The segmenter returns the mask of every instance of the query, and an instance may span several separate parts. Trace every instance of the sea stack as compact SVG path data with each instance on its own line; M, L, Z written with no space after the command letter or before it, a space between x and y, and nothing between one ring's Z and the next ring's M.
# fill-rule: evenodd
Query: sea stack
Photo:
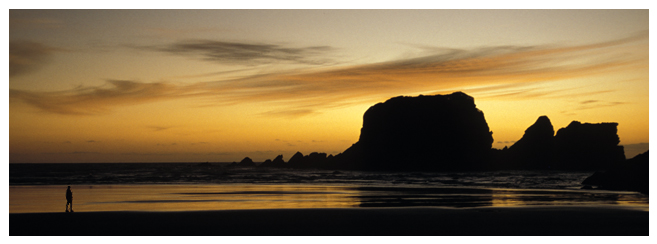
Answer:
M501 156L496 159L497 169L543 169L566 170L602 170L625 160L623 147L618 145L620 141L617 132L617 123L583 123L573 120L567 127L559 129L555 136L552 124L547 116L540 116L537 121L526 130L522 138L507 150L501 150Z
M523 137L510 147L508 151L508 158L505 162L501 162L506 168L517 169L548 169L554 160L554 130L550 120L547 116L540 116L533 125L526 129Z
M596 124L586 123L581 123L577 121L573 121L566 127L558 130L554 139L556 154L556 158L554 168L575 170L592 169L607 169L614 164L625 161L624 147L618 145L620 141L617 131L618 123L600 123Z
M493 140L492 134L484 117L483 112L476 108L473 97L461 92L457 92L447 95L441 95L410 97L396 97L370 107L365 113L359 141L335 159L348 168L372 170L448 170L481 168L489 154L492 146Z

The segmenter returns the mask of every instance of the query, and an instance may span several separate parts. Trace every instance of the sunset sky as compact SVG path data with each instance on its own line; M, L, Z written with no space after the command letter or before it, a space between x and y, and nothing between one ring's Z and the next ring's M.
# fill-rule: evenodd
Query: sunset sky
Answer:
M493 148L510 147L539 116L548 115L556 131L574 120L591 123L617 122L620 144L634 150L647 150L649 139L649 10L9 10L9 159L11 163L28 162L236 162L247 156L258 162L283 154L286 161L297 151L307 154L313 152L340 153L358 141L363 114L369 107L392 97L443 94L462 91L473 97L478 108L483 111L494 138Z

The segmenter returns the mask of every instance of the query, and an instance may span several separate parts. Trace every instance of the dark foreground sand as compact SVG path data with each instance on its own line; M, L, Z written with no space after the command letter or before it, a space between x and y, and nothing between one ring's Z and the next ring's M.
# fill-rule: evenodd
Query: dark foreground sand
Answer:
M510 236L543 235L552 236L575 235L649 235L649 212L617 207L517 207L513 208L475 208L459 209L437 208L367 208L246 210L166 212L98 212L9 214L9 235L122 235L166 235L170 236L191 235L248 236L291 236L326 235L337 236L354 235L363 236L374 235L378 236L403 235L426 236L492 236L497 235Z

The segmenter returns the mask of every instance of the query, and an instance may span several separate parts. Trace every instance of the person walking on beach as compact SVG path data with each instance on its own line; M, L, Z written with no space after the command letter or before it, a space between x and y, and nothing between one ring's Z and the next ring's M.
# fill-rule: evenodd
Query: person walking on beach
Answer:
M66 192L66 201L67 199L66 208L66 212L69 212L69 205L70 207L70 212L73 212L72 207L72 198L73 200L71 188L69 185L68 188Z

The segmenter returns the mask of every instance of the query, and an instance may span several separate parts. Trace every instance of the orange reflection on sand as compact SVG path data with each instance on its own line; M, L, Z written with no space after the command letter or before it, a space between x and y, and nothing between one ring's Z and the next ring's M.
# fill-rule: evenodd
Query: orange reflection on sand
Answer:
M647 204L639 199L636 198L636 195L619 195L618 199L616 200L615 204L625 207L629 207L644 211L649 211L649 204Z
M519 200L515 194L508 194L508 192L498 192L494 191L491 195L491 200L493 208L494 207L515 207L519 206L526 205L523 201Z
M530 206L546 205L557 206L572 206L576 205L583 206L590 206L603 205L629 207L640 210L648 211L648 205L646 197L640 193L630 192L626 192L623 194L619 194L620 192L597 190L586 191L582 190L570 190L526 189L522 190L514 189L492 189L491 200L493 207L507 207Z
M260 185L99 185L79 185L71 187L74 195L73 208L75 212L107 211L185 211L208 210L257 209L305 208L346 208L358 206L360 203L356 197L359 192L345 187L325 186ZM10 213L45 212L63 212L65 208L65 194L66 186L10 186Z

